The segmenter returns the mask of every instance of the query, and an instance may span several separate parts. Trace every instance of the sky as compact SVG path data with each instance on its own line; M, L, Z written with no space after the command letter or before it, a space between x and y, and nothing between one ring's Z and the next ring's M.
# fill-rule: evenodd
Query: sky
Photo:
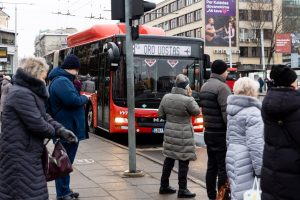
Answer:
M34 52L34 40L41 30L45 30L49 29L54 30L60 28L75 28L80 31L90 27L93 25L101 23L114 23L118 22L109 20L111 16L110 10L111 8L110 4L111 0L8 0L2 1L0 0L0 5L6 13L10 16L9 25L9 30L15 30L15 5L12 3L17 3L17 29L18 35L17 39L18 49L18 55L19 59L28 56L32 56ZM58 11L65 14L68 13L75 16L57 15ZM99 18L101 13L102 19L93 19L87 17L93 16ZM149 1L158 3L163 0L147 0Z

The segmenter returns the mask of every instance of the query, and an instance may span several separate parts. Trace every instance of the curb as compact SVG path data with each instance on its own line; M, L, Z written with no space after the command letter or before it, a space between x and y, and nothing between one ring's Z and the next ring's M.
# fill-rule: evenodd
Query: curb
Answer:
M112 141L98 135L94 134L93 134L95 137L100 139L104 140L104 141L119 147L123 149L129 150L127 149L129 148L125 146ZM163 166L163 161L161 161L145 154L137 150L136 153L137 154L145 158L154 162ZM206 183L193 177L189 175L188 174L187 179L195 183L200 185L201 187L206 189ZM178 173L178 170L175 166L173 169L174 172Z

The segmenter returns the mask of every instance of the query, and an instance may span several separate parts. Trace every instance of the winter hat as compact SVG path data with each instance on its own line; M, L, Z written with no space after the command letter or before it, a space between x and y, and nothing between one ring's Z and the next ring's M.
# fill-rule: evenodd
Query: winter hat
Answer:
M186 89L190 82L188 77L182 74L180 74L176 76L176 78L175 83L176 87L184 89Z
M69 55L65 57L67 58L65 58L61 68L66 69L79 69L80 67L80 62L78 57L72 54Z
M220 60L215 60L212 64L211 68L211 72L217 74L221 75L222 74L226 71L228 67L226 63L224 61Z
M288 67L285 65L273 65L270 73L270 77L273 81L274 82L274 86L284 86L288 87L297 79L297 75L294 70L289 67Z
M11 77L9 76L3 76L3 79L5 79L9 81L11 81Z

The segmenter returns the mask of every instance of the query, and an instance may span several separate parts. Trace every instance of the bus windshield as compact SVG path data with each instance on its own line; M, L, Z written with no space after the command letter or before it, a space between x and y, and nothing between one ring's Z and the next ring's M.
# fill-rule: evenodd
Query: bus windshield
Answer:
M200 70L198 61L192 58L174 58L176 59L163 58L135 57L134 60L134 79L135 95L136 107L142 107L147 105L147 108L158 108L159 103L162 98L166 93L170 93L173 86L175 86L175 80L177 75L181 73L187 75L191 81L190 85L193 90L193 94L197 94L197 93L200 88ZM122 76L124 77L119 77L124 80L115 80L112 82L120 82L117 84L113 84L113 97L116 104L118 105L118 102L123 102L121 106L125 106L126 94L126 76Z

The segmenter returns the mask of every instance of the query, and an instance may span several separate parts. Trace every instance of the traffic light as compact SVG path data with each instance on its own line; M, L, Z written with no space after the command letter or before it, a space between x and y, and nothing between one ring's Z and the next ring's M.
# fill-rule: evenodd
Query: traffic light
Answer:
M140 0L132 0L132 15L129 17L132 19L139 19L144 13L156 8L156 4L151 2ZM121 22L125 22L125 0L111 0L111 19L114 20L120 20Z

